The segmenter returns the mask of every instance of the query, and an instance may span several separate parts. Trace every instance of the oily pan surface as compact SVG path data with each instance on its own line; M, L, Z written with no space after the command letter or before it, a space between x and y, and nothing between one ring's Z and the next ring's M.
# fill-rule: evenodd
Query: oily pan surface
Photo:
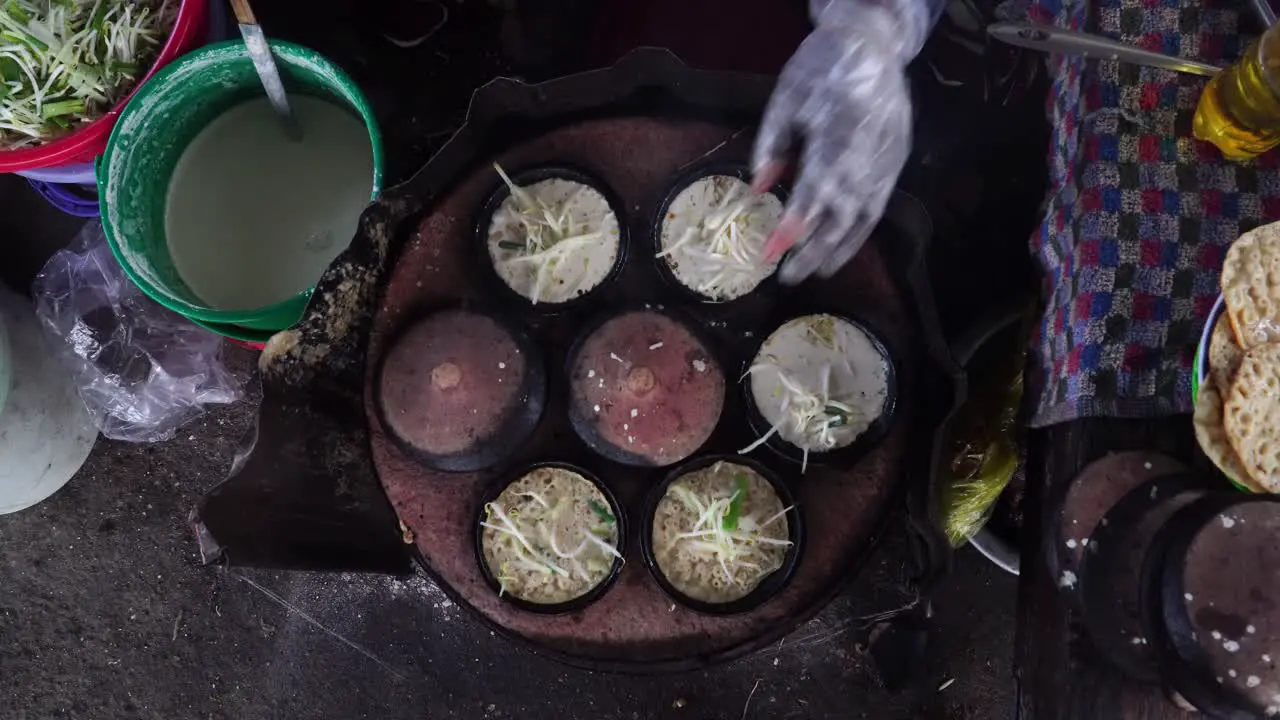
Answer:
M778 638L818 611L850 574L868 547L901 474L912 389L909 381L900 383L901 412L885 441L850 468L811 468L802 481L791 484L808 530L806 550L791 583L772 600L749 612L732 616L704 616L674 604L650 576L634 546L617 582L597 601L577 613L555 616L531 614L500 600L482 578L473 548L473 530L483 488L497 479L499 470L460 474L434 473L415 463L389 441L368 400L372 452L381 483L429 569L460 600L507 633L581 662L631 668L731 657ZM630 217L633 255L616 286L627 301L660 303L648 253L638 251L653 209L692 160L745 162L750 149L750 133L709 123L642 118L618 118L584 122L555 130L492 158L510 172L544 164L573 165L597 176L619 195ZM431 308L460 300L485 301L493 298L473 251L475 213L499 181L485 161L429 209L403 248L376 314L369 349L369 365L375 365L392 333ZM543 422L507 468L546 459L579 463L614 491L633 523L641 524L644 493L664 475L661 469L628 468L599 459L579 443L567 421L567 382L562 369L572 341L596 312L622 309L614 295L577 314L539 320L535 335L552 374ZM800 287L795 300L865 318L882 335L906 379L911 360L904 352L909 321L879 249L871 242L834 280ZM719 426L702 452L734 452L750 442L739 390L727 366L726 404ZM757 342L790 307L772 309L779 317L745 318L754 328L721 335L724 341ZM761 448L753 455L794 480L799 470ZM732 361L746 362L745 350Z

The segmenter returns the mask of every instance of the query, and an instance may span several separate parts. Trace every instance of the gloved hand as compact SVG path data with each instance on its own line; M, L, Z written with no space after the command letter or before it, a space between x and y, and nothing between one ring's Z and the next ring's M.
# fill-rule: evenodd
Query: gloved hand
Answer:
M810 0L810 9L816 28L783 69L757 136L753 160L755 189L763 190L772 186L785 171L789 156L802 143L798 176L781 223L765 245L765 256L775 258L796 245L779 273L783 283L798 283L815 272L825 278L833 274L859 250L880 219L911 149L911 103L905 67L916 56L941 9L941 0Z

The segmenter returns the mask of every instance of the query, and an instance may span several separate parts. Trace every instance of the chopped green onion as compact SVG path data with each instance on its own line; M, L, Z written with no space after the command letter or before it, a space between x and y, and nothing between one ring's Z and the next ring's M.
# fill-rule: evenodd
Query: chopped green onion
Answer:
M5 12L11 17L23 25L27 24L31 20L31 16L23 10L19 4L14 0L9 0L4 7Z
M84 112L85 108L85 103L81 100L67 100L58 102L50 103L44 105L41 110L41 116L46 119L50 119Z
M107 10L107 2L97 2L94 7L94 11L90 17L88 27L100 33L105 32L105 18Z
M503 249L512 250L525 250L527 246L523 243L508 241L498 241L498 246Z
M807 328L814 338L826 346L834 349L836 331L834 318L829 315L818 315L812 317L807 324Z
M141 67L136 63L116 62L112 62L107 65L108 72L129 77L135 77L138 73Z
M590 500L588 504L591 510L604 521L610 524L616 524L616 517L604 506L596 500Z
M749 482L747 475L741 473L734 476L736 489L729 504L728 510L722 521L722 528L726 530L736 530L741 513L743 502L748 492Z

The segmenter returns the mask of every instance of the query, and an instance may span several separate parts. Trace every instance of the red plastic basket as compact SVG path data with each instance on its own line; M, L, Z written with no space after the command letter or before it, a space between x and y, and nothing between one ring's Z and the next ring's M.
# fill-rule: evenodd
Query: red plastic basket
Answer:
M103 151L118 114L136 90L160 68L203 42L206 31L208 0L182 0L172 32L148 72L120 102L104 115L80 129L60 138L35 147L0 151L0 172L6 173L24 170L53 167L86 162Z

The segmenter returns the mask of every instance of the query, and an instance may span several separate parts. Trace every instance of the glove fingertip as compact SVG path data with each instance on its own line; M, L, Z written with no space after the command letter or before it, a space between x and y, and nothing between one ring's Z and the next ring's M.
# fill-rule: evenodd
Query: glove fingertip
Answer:
M787 165L786 161L779 158L770 158L755 166L752 172L753 177L751 185L752 191L757 194L764 193L777 184L785 172Z
M795 245L805 232L805 223L802 217L791 212L787 212L776 228L770 235L763 248L763 254L767 262L774 262Z

